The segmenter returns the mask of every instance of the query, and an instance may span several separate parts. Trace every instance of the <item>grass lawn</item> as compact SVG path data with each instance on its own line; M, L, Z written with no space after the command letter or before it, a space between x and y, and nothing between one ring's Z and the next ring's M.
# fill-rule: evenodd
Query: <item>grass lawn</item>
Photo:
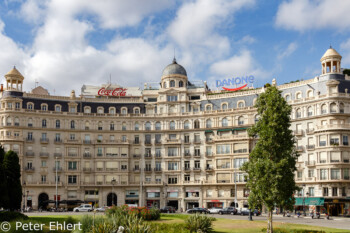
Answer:
M244 233L253 232L261 232L261 230L267 226L266 221L256 221L240 220L236 220L219 218L213 222L214 227L214 231L218 233L229 232L240 232ZM345 230L331 228L327 228L307 225L294 224L278 222L274 222L274 228L282 229L287 231L294 230L316 230L323 231L328 233L339 232L345 233L349 231ZM162 214L160 220L155 221L151 221L152 224L158 224L162 225L165 224L182 226L182 225L187 217L188 219L188 215L174 214ZM36 221L34 222L48 223L51 221L55 221L62 222L66 220L70 215L49 215L47 216L42 216L30 217L30 219ZM84 215L76 215L71 217L78 221Z

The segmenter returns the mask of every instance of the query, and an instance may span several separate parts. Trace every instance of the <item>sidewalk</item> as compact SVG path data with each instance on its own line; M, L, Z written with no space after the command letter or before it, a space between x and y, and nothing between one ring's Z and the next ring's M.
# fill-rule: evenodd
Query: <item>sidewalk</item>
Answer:
M273 218L293 218L298 218L297 215L293 214L292 213L290 217L287 217L287 215L284 217L283 216L283 214L273 214ZM350 218L349 217L337 216L330 216L330 219L328 220L349 220L350 222ZM312 219L310 215L306 215L306 216L301 215L299 218L310 219ZM326 219L326 215L325 214L321 214L320 217L320 219ZM267 217L267 214L263 213L262 214L261 216Z

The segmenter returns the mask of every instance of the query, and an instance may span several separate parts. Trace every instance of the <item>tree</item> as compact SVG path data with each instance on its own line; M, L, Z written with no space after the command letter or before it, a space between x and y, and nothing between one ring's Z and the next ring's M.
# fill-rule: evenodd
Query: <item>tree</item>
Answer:
M0 208L2 207L6 209L8 208L9 201L8 197L7 186L7 181L4 170L3 163L5 153L3 147L0 146L0 184Z
M5 154L3 162L3 167L6 178L7 184L7 189L9 200L8 206L6 207L11 210L15 210L20 209L22 200L22 188L20 178L21 174L20 173L20 167L18 154L12 151L9 151Z
M282 206L289 209L294 205L295 200L293 194L298 188L295 183L294 176L296 169L296 162L298 155L295 149L295 141L292 133L290 120L291 108L281 95L281 93L275 86L267 86L266 90L258 97L256 105L258 113L260 117L259 121L248 131L251 137L258 137L258 141L250 154L250 160L243 165L242 170L248 174L247 186L250 190L249 200L249 205L251 209L262 203L268 209L268 220L267 233L273 233L272 220L272 215L274 206Z

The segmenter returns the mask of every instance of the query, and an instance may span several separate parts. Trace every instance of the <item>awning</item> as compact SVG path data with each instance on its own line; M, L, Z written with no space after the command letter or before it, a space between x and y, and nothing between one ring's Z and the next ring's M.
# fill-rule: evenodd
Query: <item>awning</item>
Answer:
M310 205L323 206L324 204L324 198L320 197L305 197L305 201L304 203L304 199L303 197L301 198L294 198L296 199L295 206L299 206L306 205L306 206Z
M213 133L213 131L211 130L205 130L205 133Z
M246 127L242 127L240 128L235 128L231 130L233 131L237 131L249 129Z
M217 132L223 132L232 131L232 129L218 129Z

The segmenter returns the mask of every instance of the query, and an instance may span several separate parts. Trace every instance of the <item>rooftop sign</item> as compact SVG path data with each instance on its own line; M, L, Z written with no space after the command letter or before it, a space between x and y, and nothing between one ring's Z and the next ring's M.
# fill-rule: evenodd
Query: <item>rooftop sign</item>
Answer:
M242 89L247 86L249 84L254 82L254 76L252 75L248 76L245 76L233 78L224 79L220 80L216 80L216 85L217 87L221 87L225 90L230 91L237 91ZM232 85L236 85L234 86L240 85L239 87L231 88L226 87L224 86L229 86Z

